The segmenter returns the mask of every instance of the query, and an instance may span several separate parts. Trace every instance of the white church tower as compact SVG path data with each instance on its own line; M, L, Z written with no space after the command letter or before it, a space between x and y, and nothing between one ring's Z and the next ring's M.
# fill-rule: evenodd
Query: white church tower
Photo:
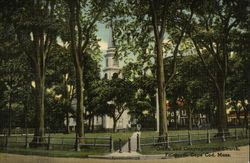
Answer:
M109 35L109 39L107 52L104 57L105 57L105 66L103 70L104 76L106 79L110 80L113 78L123 77L122 76L122 74L120 74L119 60L115 57L116 49L113 41L112 28L112 21L110 24ZM128 114L128 110L125 110L121 117L120 118L117 123L117 129L125 129L130 128L130 115ZM103 120L102 124L104 129L112 129L113 127L113 119L106 115L107 116L102 117Z
M119 64L119 62L117 58L115 58L116 49L114 45L112 31L112 23L110 23L109 35L109 39L107 52L104 57L105 57L105 68L103 69L104 77L105 78L111 80L114 76L115 78L119 76L120 69Z

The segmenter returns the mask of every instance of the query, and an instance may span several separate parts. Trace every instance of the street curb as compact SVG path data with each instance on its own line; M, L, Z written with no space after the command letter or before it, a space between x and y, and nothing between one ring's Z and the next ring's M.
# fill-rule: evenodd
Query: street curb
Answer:
M158 155L146 155L130 156L107 156L109 155L104 156L94 155L89 155L88 158L98 159L102 159L117 160L147 160L162 159L168 159L175 158L174 156Z

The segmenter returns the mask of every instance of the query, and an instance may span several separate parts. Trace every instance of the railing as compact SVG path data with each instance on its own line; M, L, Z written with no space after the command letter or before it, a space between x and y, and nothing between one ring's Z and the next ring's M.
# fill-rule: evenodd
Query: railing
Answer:
M223 142L230 138L234 138L236 140L240 137L246 137L250 136L248 134L249 130L245 129L240 130L235 128L235 129L236 130L225 133L223 131L222 133L214 132L209 132L209 130L207 130L207 132L198 133L194 133L188 132L185 134L179 134L171 135L159 136L139 137L139 134L137 137L137 150L140 151L141 151L141 146L163 146L166 150L171 144L186 143L191 146L194 143L201 141L208 143L211 143L212 141L219 140L223 141ZM216 136L219 134L221 136Z
M22 146L26 148L28 148L31 146L45 147L48 150L52 149L65 148L72 149L73 147L76 151L80 151L81 148L85 146L92 147L105 147L109 149L109 153L113 151L113 139L110 135L110 137L81 137L72 138L64 137L44 136L43 137L39 136L31 136L27 134L25 136L21 135L10 135L12 136L4 135L0 135L0 147L4 148Z
M45 148L48 150L61 148L65 149L75 149L75 151L79 151L85 147L101 147L108 148L109 152L113 152L113 137L78 137L76 134L76 138L52 136L50 135L41 137L39 136L33 136L26 133L26 135L14 135L8 136L7 134L3 135L0 135L0 147L5 148L17 147L18 146L28 148L31 146L36 146ZM193 145L193 143L199 142L210 143L214 141L227 141L227 139L232 139L236 140L239 138L248 137L249 132L248 129L239 129L235 128L234 130L230 130L230 132L224 133L212 132L208 130L203 132L193 133L190 132L172 135L158 136L141 137L138 133L135 142L137 152L141 152L141 146L162 146L166 149L168 149L170 145L174 145L183 144ZM128 138L128 152L131 152L131 138ZM119 152L122 152L121 147L122 149L122 141L120 138L118 144L119 148Z

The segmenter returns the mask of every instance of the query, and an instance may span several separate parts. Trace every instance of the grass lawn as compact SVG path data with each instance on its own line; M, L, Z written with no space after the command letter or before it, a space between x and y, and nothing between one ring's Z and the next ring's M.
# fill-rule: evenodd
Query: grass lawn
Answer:
M127 141L129 136L130 137L131 136L133 132L118 132L116 133L87 133L86 132L85 137L108 137L112 136L114 146L114 150L118 150L119 146L119 139L121 139L122 143L123 146ZM68 138L75 138L75 134L51 134L52 137L63 138L61 137ZM105 144L109 143L108 140L97 140L97 143L105 143ZM93 144L93 140L85 140L90 143L92 142ZM56 141L61 141L61 139L56 139L58 140L53 140ZM69 140L67 141L71 141L73 140ZM73 142L72 142L73 144L75 143ZM65 140L67 140L66 138Z
M151 146L144 146L143 145L141 154L170 154L182 156L189 156L193 154L202 154L207 153L224 150L227 149L235 149L240 146L247 145L249 144L249 139L245 138L244 139L234 140L228 140L225 142L220 141L222 140L217 140L212 142L209 144L205 143L207 142L199 143L193 143L192 147L187 144L174 144L170 145L170 149L164 150L163 147Z
M79 152L74 151L74 149L68 150L54 150L38 149L32 148L26 149L23 147L12 147L14 148L0 149L1 154L2 153L10 153L14 154L31 155L47 156L52 157L74 157L85 158L89 155L102 155L108 152L107 151L107 150L103 148L89 149L81 149L81 151Z
M242 138L242 133L245 134L245 132L241 129L237 129L237 131L239 138L240 139L236 140L235 141L234 134L235 129L230 129L230 133L232 137L226 138L226 142L223 142L221 138L216 139L212 139L210 144L209 144L204 140L192 141L192 146L191 146L186 142L170 143L170 148L165 150L163 146L142 146L142 154L172 154L178 157L183 156L189 156L193 154L201 154L228 149L234 149L239 146L248 145L249 143L249 138L243 137ZM152 138L154 136L158 136L158 132L148 131L144 131L146 132L142 132L142 138L141 143L148 143L153 141ZM171 135L180 135L178 139L180 139L187 140L187 136L188 130L182 130L176 131L178 130L174 131L169 131L170 139L174 141L178 138L176 137L171 137ZM206 138L206 134L202 134L207 132L207 130L193 130L189 132L197 135L192 135L192 139ZM211 138L214 138L213 137L217 131L218 130L208 130L211 134ZM199 133L199 135L196 134Z
M0 148L0 152L7 153L11 153L29 155L40 155L44 156L61 157L86 157L89 155L101 155L108 154L109 152L109 147L81 147L81 151L79 152L74 151L75 135L75 134L71 133L73 134L51 134L51 143L56 143L59 145L52 145L52 149L47 151L46 147L32 148L26 149L25 150L23 141L25 141L25 137L13 137L9 138L8 143L8 148ZM108 137L112 136L113 140L114 150L118 150L119 146L119 139L123 140L122 141L122 145L124 145L127 141L128 137L132 136L132 132L120 132L116 133L86 133L85 137ZM109 140L98 140L97 138L96 143L99 144L109 144ZM94 139L88 139L84 142L89 143L93 143ZM32 140L32 136L31 135L28 139L30 143ZM16 143L16 141L22 141L22 143ZM63 140L64 145L61 145L61 144Z

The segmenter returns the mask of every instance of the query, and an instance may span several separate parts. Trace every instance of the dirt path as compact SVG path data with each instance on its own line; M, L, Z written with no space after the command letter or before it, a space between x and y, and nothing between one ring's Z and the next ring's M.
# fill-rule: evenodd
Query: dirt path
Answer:
M233 150L229 151L215 152L215 157L208 157L204 156L200 157L190 157L173 159L153 160L111 160L91 159L69 158L57 158L49 157L33 156L29 156L12 154L8 154L0 153L0 163L100 163L98 162L105 163L157 163L249 163L249 146L239 147L240 150L238 151ZM218 158L217 153L221 153L223 154L230 155L230 157L219 157Z

